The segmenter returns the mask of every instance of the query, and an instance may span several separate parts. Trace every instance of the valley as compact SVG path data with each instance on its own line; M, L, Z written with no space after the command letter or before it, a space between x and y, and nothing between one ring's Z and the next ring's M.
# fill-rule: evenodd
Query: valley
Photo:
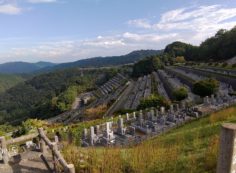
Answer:
M234 44L235 38L228 37L235 34L235 28L228 31L219 32L198 46L194 46L180 42L174 42L166 46L164 50L142 50L134 51L126 55L90 58L69 63L54 64L45 62L37 63L24 63L12 70L12 64L3 64L4 68L9 65L8 71L0 76L0 147L3 152L0 155L0 172L5 171L12 172L20 170L24 173L31 169L40 172L93 173L97 172L106 173L141 173L145 172L149 173L190 172L198 173L207 172L214 173L222 163L217 162L217 158L224 158L225 152L218 152L224 149L221 144L235 146L232 141L236 137L226 138L220 134L221 130L227 134L224 128L228 128L233 131L231 135L235 135L234 125L224 123L236 123L236 73L234 64L227 64L229 58L235 54L233 49L226 54L224 42L227 37ZM223 53L215 50L221 44ZM211 46L212 40L217 43ZM204 59L205 56L209 57L209 61Z

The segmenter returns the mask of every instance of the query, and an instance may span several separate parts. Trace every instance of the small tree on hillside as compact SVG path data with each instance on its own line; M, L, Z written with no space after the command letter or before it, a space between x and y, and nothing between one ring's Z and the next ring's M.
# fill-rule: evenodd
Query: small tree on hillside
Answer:
M205 79L207 80L202 80L195 83L193 87L193 93L194 93L202 97L209 96L212 94L213 94L218 90L219 86L219 82L217 80L213 79Z
M184 57L185 56L177 56L175 59L176 63L185 63L186 61Z
M186 88L185 87L181 87L177 89L174 91L174 96L177 101L179 101L183 100L188 97L188 92Z

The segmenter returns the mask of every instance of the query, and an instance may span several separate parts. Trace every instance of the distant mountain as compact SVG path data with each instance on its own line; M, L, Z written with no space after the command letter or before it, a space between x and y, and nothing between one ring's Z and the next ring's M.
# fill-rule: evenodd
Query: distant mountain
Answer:
M36 63L35 64L35 65L41 68L50 67L57 65L54 63L41 61Z
M8 63L0 64L0 73L11 74L15 74L28 73L36 71L42 68L49 67L51 67L55 65L55 64L48 62L39 62L35 63L19 62L10 62Z
M164 51L160 50L137 50L139 51L134 51L126 55L116 56L101 57L97 57L79 60L74 62L66 63L59 64L52 67L47 67L39 70L40 72L47 71L56 70L74 67L87 68L99 67L114 66L127 64L132 63L134 63L146 57L160 54Z

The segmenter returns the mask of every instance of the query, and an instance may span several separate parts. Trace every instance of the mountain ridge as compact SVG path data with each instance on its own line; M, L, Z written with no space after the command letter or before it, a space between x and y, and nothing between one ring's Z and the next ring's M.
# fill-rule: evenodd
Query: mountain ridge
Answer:
M7 74L16 74L29 73L33 72L42 68L49 67L51 67L55 65L55 64L50 62L46 62L40 61L36 63L32 63L20 61L17 61L13 62L9 62L1 64L0 65L0 73Z

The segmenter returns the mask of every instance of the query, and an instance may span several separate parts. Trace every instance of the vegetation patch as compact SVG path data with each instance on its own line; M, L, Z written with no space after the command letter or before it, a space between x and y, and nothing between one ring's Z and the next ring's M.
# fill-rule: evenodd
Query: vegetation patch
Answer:
M181 87L177 89L173 92L173 94L174 96L177 101L179 101L183 100L188 97L188 91L185 87Z
M208 96L212 94L216 93L216 92L219 88L219 82L217 80L213 79L204 79L206 80L202 80L197 82L193 85L193 93L194 93L202 97Z
M138 108L139 110L143 110L147 108L154 107L158 107L158 108L162 106L167 107L169 107L170 103L168 100L163 97L158 95L153 95L154 94L150 95L150 96L146 98L141 100L139 105Z

